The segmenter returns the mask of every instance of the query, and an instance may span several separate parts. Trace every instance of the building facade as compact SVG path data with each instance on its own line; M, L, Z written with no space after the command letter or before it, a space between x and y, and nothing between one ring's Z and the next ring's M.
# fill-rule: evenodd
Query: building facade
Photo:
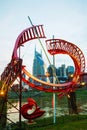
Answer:
M42 53L40 53L37 51L36 50L36 46L35 48L34 57L33 64L33 68L32 72L33 76L34 76L42 80L46 81L45 72L44 62L42 57Z
M55 71L56 79L56 84L58 82L62 83L67 81L68 80L68 76L69 74L73 74L74 72L74 67L72 66L67 66L66 68L65 64L62 64L60 67L56 68L57 67L54 68L53 65L49 65L48 69L47 70L50 75L49 78L51 83L52 81L53 83L53 70ZM53 67L54 69L52 69Z

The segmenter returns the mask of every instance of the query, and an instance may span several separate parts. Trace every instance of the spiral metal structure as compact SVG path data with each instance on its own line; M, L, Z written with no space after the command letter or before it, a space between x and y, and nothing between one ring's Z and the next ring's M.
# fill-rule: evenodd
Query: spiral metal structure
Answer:
M75 89L75 83L76 85L79 79L79 75L83 72L85 71L85 59L83 54L81 50L74 44L64 40L60 39L48 39L50 40L46 40L46 44L48 52L52 55L61 54L66 54L70 56L74 63L75 67L75 73L72 81L70 82L65 83L61 84L59 83L57 84L45 82L39 79L38 79L29 73L26 69L25 65L22 65L22 73L24 73L30 78L34 81L38 83L38 85L34 84L34 82L29 82L31 81L27 80L23 77L22 76L22 81L26 83L33 88L35 88L41 91L50 92L69 93L67 92L71 91ZM15 71L10 68L12 68L16 65L14 64L20 63L20 58L18 53L18 49L24 44L28 41L40 38L46 38L45 33L44 35L43 25L36 25L38 26L33 26L24 30L18 37L15 44L13 51L12 58L10 65L10 67L9 71L12 70L10 75L11 76L7 75L12 78L10 80L13 79L12 82L13 82L18 75L19 70L15 69ZM1 76L2 81L4 78L5 80L6 78L7 82L5 81L7 84L9 81L6 76L7 69ZM3 88L6 87L6 84L4 84ZM11 77L15 77L14 79ZM11 85L7 85L7 87L9 86ZM13 74L12 72L13 70ZM55 90L54 88L55 86ZM14 76L15 75L17 76Z
M34 40L40 38L46 38L45 34L44 33L43 25L36 25L38 26L33 26L24 30L25 31L21 32L16 41L15 44L12 55L10 63L7 66L4 71L1 75L2 86L0 88L0 94L3 94L3 90L5 92L5 96L4 101L2 105L2 109L1 109L0 113L2 113L4 106L4 102L6 102L7 92L8 94L9 89L13 83L17 78L18 76L24 82L31 87L37 89L41 91L50 92L58 92L60 95L61 96L65 95L70 92L73 91L74 91L78 88L76 84L79 82L79 78L80 74L84 72L85 70L85 59L83 54L81 50L74 44L64 40L60 39L52 39L46 40L46 44L48 52L52 55L61 54L66 54L70 56L74 63L75 67L75 71L74 76L72 80L72 81L67 82L62 84L59 83L57 84L45 82L39 79L38 79L29 73L25 66L25 65L22 64L22 58L21 60L18 51L19 48L28 41ZM24 78L22 74L26 74L33 82L30 81ZM28 106L30 109L29 103L22 108L25 110L25 113L27 109L28 111ZM33 100L32 102L34 106L35 106L33 110L34 110L33 113L34 113L37 107L36 103ZM27 118L29 117L29 113L27 112ZM25 117L26 114L22 113ZM21 78L20 76L20 70L21 72ZM37 82L37 84L33 84L36 82Z
M32 79L34 81L41 85L37 85L33 83L35 82L30 82L22 77L22 80L26 83L33 88L35 88L41 91L52 92L61 92L66 93L75 89L74 87L77 82L78 82L80 73L84 72L85 68L85 59L83 54L81 50L74 44L64 40L60 39L48 39L50 40L46 40L46 44L48 52L52 55L58 54L62 53L60 54L68 54L70 56L74 63L75 67L75 73L72 81L70 82L69 82L62 84L56 84L45 82L41 80L38 79L29 73L26 69L27 68L22 67L23 74L24 72L28 77ZM40 38L45 38L45 35L43 30L42 25L38 25L40 26L34 26L30 28L23 31L18 37L16 41L12 57L12 59L16 59L18 58L17 49L23 44L30 40L31 40L35 39L39 37ZM54 88L55 85L55 90Z
M78 81L78 77L81 73L85 71L85 59L83 54L81 50L74 44L64 40L60 39L48 39L50 40L46 40L46 44L48 52L52 55L59 54L66 54L70 56L74 63L75 67L75 72L74 76L73 81L76 82Z

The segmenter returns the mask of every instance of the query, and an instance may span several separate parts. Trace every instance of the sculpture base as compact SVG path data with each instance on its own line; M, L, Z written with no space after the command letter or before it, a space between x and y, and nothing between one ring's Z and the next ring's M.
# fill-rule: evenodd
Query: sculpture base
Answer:
M24 122L29 125L35 124L37 123L32 120L27 120L29 121Z

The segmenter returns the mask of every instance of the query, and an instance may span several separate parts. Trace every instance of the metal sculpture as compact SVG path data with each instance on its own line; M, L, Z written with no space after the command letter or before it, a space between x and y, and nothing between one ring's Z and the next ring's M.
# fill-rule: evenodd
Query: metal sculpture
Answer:
M32 120L41 116L45 113L45 111L40 109L40 107L38 107L36 101L34 99L30 98L28 98L28 103L23 105L21 108L21 112L23 117L26 119L28 119L28 122L31 123L34 121Z
M46 46L48 51L51 55L62 54L66 54L70 56L74 63L75 68L75 72L72 80L71 82L73 83L69 86L69 92L72 91L73 91L79 87L75 84L78 84L79 82L80 74L84 72L85 70L85 58L82 51L74 44L65 40L61 39L48 39L50 40L46 40ZM62 95L67 92L67 91L62 94Z
M83 54L81 50L74 44L64 40L60 39L48 39L50 40L46 40L46 44L48 52L52 55L59 54L59 53L62 54L68 54L72 59L74 63L75 67L75 73L72 81L70 82L69 82L62 84L58 83L60 84L56 84L45 82L43 81L38 79L29 73L26 69L25 65L22 65L22 73L24 73L30 78L34 81L39 82L37 83L41 85L37 85L33 83L35 82L31 82L27 80L23 77L22 78L23 81L33 88L35 88L41 91L52 92L57 92L64 94L65 94L76 89L75 87L75 83L76 85L79 79L79 75L83 72L85 71L85 59ZM40 38L46 38L45 33L44 35L43 25L36 25L38 26L33 26L29 28L25 29L22 33L21 32L17 39L13 50L12 58L10 64L12 66L16 65L15 64L15 62L19 61L20 59L18 52L18 49L24 44L28 41ZM6 70L6 68L4 72L1 76L1 80L3 81L4 78L2 78L3 77L5 77L6 81L4 81L4 85L3 88L5 87L7 82L6 82L8 77L5 76ZM13 70L14 75L13 76L16 74L16 71ZM18 76L17 74L16 78ZM54 88L55 85L55 90Z
M48 52L52 55L59 54L68 54L72 59L74 63L75 67L75 73L72 81L70 82L69 82L62 84L56 84L45 82L36 78L28 72L24 66L22 66L22 69L23 73L24 73L30 78L34 81L39 82L37 83L41 85L37 85L27 80L23 77L22 78L23 81L33 88L35 88L41 91L52 92L57 92L62 93L62 95L67 93L76 89L75 87L75 83L76 85L79 79L79 75L83 72L85 71L85 59L83 54L81 50L74 44L64 40L60 39L48 39L50 40L46 40L46 44ZM18 37L16 41L12 56L13 61L15 59L19 59L17 52L17 49L21 46L28 41L38 38L46 38L43 30L43 26L41 25L37 26L34 26L23 31ZM55 85L55 90L54 88Z
M74 91L78 88L76 84L78 84L80 75L82 73L85 71L85 58L81 50L74 44L64 40L60 39L52 39L46 40L46 44L48 52L52 55L61 54L66 54L70 56L74 63L75 67L75 71L74 76L72 80L72 81L65 83L61 84L59 83L57 84L45 82L39 79L38 79L29 73L26 69L25 65L19 66L22 64L22 60L21 60L19 55L18 53L18 49L20 49L20 47L28 41L34 40L40 38L46 38L45 33L44 35L43 25L36 25L38 26L33 26L24 30L25 31L21 32L16 41L15 44L12 55L11 61L5 69L1 76L1 79L3 83L0 91L2 92L3 91L7 93L8 93L9 89L11 85L15 80L17 77L21 78L22 81L29 85L31 87L37 89L41 91L50 92L59 92L59 96L62 96L72 91ZM31 78L34 82L31 82L23 77L22 74L24 74L25 73L29 78L27 79ZM25 105L24 106L22 109L24 109L25 113L28 109L28 106L29 104ZM32 105L34 104L37 109L37 107L36 102L32 101ZM28 118L29 114L27 113L27 116L24 118ZM20 69L22 69L21 72L21 77L20 76ZM26 114L23 113L23 110L22 113L24 117ZM34 84L36 81L38 84L39 85ZM2 111L4 106L2 104ZM35 114L38 115L39 117L39 114ZM33 114L32 117L33 119Z

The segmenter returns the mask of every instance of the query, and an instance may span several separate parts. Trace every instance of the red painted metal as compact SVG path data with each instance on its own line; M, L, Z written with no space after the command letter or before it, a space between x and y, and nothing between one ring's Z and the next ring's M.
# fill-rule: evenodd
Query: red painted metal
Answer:
M48 51L51 55L60 54L66 54L70 56L74 62L76 69L76 73L78 70L78 73L84 72L85 70L85 59L83 54L81 50L79 49L81 48L79 48L74 44L65 40L59 39L48 39L50 40L46 40L46 46ZM78 68L79 66L79 70Z
M85 58L81 50L74 44L64 40L60 39L48 39L50 40L46 40L46 44L48 52L52 55L61 54L66 54L70 56L74 63L75 67L75 71L74 76L71 82L72 82L72 86L71 84L69 89L67 89L67 91L64 92L62 91L63 93L58 96L62 95L62 96L68 91L69 92L70 91L75 91L76 89L75 83L76 85L78 81L81 73L85 71ZM73 86L75 87L72 87Z
M26 119L28 119L29 123L31 123L33 119L37 118L41 116L45 113L45 111L40 109L40 107L38 107L36 101L34 99L30 98L28 98L28 103L24 104L21 108L21 112L23 117Z
M41 91L45 91L45 92L62 92L63 90L66 90L68 87L70 87L70 89L73 89L70 86L72 85L72 82L68 82L64 84L53 84L53 83L48 83L48 82L45 82L38 79L31 75L26 69L23 68L23 73L25 73L28 77L32 78L33 81L36 81L38 84L37 86L37 85L31 82L29 82L29 80L26 80L24 77L22 77L22 81L24 82L33 88L35 88ZM55 89L52 88L55 86ZM39 84L41 84L39 85ZM64 86L63 86L64 85Z
M84 72L85 70L85 59L83 54L81 50L74 44L64 40L60 39L48 39L50 40L46 40L46 44L48 52L52 55L61 54L66 54L70 56L74 63L75 67L75 71L74 76L71 82L69 82L62 84L58 84L48 83L43 81L36 78L32 75L23 67L22 68L23 73L24 73L30 78L34 81L38 82L41 85L37 85L33 83L28 81L22 77L22 80L27 83L27 84L33 88L35 88L41 91L52 92L61 92L63 96L65 92L66 93L69 93L67 92L74 91L75 89L75 84L77 84L77 81L78 83L80 73ZM17 49L21 46L28 41L40 38L45 38L45 33L44 35L43 26L41 25L37 25L39 26L34 26L24 30L18 37L16 41L12 56L12 59L17 59L19 58L17 53ZM55 90L54 88L55 85Z
M22 65L22 73L24 73L31 79L35 82L36 82L41 85L37 85L27 80L23 77L21 77L22 81L23 81L29 85L31 87L37 89L41 91L52 92L59 92L59 97L61 97L72 91L75 91L78 87L75 85L78 83L80 76L80 74L84 73L85 69L85 59L83 54L81 50L74 44L64 40L60 39L48 39L50 40L46 40L46 44L48 52L52 55L61 54L66 54L70 56L74 63L75 67L75 71L74 76L71 82L69 82L62 84L56 84L45 82L41 80L38 79L32 75L25 69L24 65ZM46 38L44 33L43 26L44 25L36 25L38 26L33 26L24 30L18 37L15 44L12 55L12 58L10 63L5 70L1 76L1 80L3 80L3 85L1 89L2 90L8 90L5 92L8 92L9 88L14 81L19 75L19 68L20 70L19 64L20 58L18 54L17 53L19 48L28 41L40 38ZM28 103L23 105L21 109L21 112L24 118L28 119L30 121L33 119L38 117L42 115L46 111L40 110L40 109L37 105L35 101L33 99L29 98L28 101ZM19 63L16 65L14 64ZM55 90L54 88L55 86Z
M17 49L21 46L28 41L36 39L39 37L40 38L46 38L44 33L43 26L44 25L39 25L35 26L25 29L18 37L16 41L15 45L12 56L12 60L13 59L17 58L16 59L18 58Z

